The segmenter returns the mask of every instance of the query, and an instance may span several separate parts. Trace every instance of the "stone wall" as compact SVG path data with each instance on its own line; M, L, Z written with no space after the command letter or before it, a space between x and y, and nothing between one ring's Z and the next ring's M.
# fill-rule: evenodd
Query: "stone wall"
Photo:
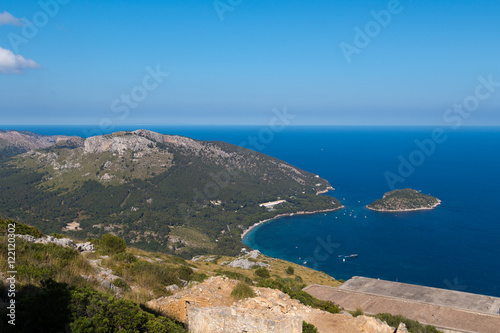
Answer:
M259 311L252 311L230 307L219 307L201 308L191 307L188 313L188 327L190 333L208 333L212 332L231 333L242 333L246 332L259 333L302 333L302 317L276 316L271 319L264 318Z

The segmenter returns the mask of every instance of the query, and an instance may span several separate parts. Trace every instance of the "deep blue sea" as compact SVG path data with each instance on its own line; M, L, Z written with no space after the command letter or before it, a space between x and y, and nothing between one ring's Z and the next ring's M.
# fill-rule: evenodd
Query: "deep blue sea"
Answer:
M435 151L424 154L414 141L430 140L434 127L289 127L270 136L266 127L253 126L241 127L212 127L146 126L119 127L123 131L144 128L168 134L177 134L204 140L220 140L239 145L260 134L259 150L328 179L336 190L329 193L339 199L346 208L333 213L283 218L257 227L245 237L244 243L268 255L312 267L344 280L356 275L496 296L500 296L500 127L471 127L445 130L446 141L435 144ZM369 211L364 207L391 189L384 175L388 172L398 175L399 157L408 160L411 155L416 165L412 171L405 170L404 181L396 184L396 188L413 188L440 198L443 203L434 210L393 214ZM0 126L0 129L30 130L42 134L60 134L86 136L93 128L58 126ZM356 258L342 259L349 254L359 254Z

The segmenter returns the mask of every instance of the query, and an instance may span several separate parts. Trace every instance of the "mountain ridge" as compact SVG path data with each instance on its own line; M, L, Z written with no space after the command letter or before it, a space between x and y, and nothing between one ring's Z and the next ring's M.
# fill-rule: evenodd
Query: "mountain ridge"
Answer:
M69 232L80 238L96 237L105 232L113 232L125 238L128 243L145 249L169 252L187 256L217 251L224 254L233 254L243 246L239 237L243 231L257 222L282 214L340 208L340 203L333 197L316 195L332 188L327 180L273 157L221 141L203 141L175 135L167 135L145 130L121 132L82 139L50 139L52 144L11 157L0 164L0 216L26 221L48 232ZM261 203L282 199L284 204L274 207L260 207Z

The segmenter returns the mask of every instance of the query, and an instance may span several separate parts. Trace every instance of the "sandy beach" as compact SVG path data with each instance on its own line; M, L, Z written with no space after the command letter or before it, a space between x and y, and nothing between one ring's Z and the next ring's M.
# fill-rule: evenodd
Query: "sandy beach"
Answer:
M336 211L341 209L345 207L342 205L341 207L323 210L313 211L302 211L294 213L280 214L272 218L261 221L258 222L246 229L241 235L242 240L246 234L259 225L284 217L289 217L299 215L307 215L323 213Z

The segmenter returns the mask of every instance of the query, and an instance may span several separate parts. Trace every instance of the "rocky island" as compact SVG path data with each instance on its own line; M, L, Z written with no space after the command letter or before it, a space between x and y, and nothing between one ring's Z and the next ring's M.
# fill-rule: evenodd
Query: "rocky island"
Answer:
M423 194L413 189L405 189L395 190L385 193L382 199L378 199L366 206L369 209L377 211L395 212L422 210L428 210L436 207L442 202L437 198L429 195Z

